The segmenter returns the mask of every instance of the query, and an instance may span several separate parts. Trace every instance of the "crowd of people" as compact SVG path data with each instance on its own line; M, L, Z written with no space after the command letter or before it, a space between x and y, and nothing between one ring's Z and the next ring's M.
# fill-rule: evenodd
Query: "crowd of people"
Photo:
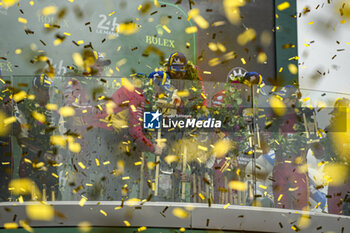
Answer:
M347 110L350 106L350 100L343 98L336 101L329 126L324 130L318 127L315 109L302 106L301 93L297 87L289 85L282 88L266 85L261 73L247 72L241 76L231 76L209 101L205 86L195 66L181 52L174 52L163 66L148 75L141 73L134 74L115 83L116 90L109 97L106 90L96 88L90 89L86 82L97 83L104 70L112 62L99 54L86 54L84 72L74 71L65 82L63 91L56 88L55 81L45 74L34 76L28 93L16 89L1 79L1 136L1 190L1 200L5 201L14 196L11 192L11 180L29 178L41 191L43 199L60 200L127 200L133 198L150 201L178 201L215 204L238 204L301 210L317 209L334 214L349 214L350 185L349 152L345 147L348 143L346 137ZM222 121L221 129L203 130L197 128L143 129L143 116L145 112L161 112L163 116L172 115L195 118L203 121L212 118ZM320 166L334 166L341 169L342 175L336 175L311 172L310 159ZM14 161L19 158L19 174L14 174ZM62 98L53 100L52 95L53 90ZM20 153L12 151L15 144L19 145ZM33 195L29 193L24 198L28 200L33 199Z

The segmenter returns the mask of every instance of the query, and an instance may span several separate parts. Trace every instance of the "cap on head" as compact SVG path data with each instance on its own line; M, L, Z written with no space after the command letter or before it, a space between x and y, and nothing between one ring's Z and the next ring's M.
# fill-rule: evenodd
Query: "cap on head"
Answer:
M169 71L178 72L186 72L187 61L186 57L183 53L177 52L170 54L170 56L168 62Z
M153 72L147 77L151 79L152 79L154 84L159 85L164 91L171 92L170 79L167 73L162 71L155 71L157 72Z
M279 96L280 96L284 99L288 99L286 98L292 99L290 98L300 99L301 97L301 93L299 89L291 85L285 85L280 91L275 94Z
M97 53L97 58L95 64L97 64L103 66L109 66L111 64L111 60L109 59L105 59L105 58L102 53L98 52Z
M33 82L33 86L36 88L40 88L47 89L53 86L53 81L45 74L40 74L42 75L38 75L34 77Z
M255 85L260 85L264 83L264 79L263 79L262 75L258 74L260 73L254 72L247 72L244 77L243 81L244 83L248 82L248 84L252 85L257 84Z

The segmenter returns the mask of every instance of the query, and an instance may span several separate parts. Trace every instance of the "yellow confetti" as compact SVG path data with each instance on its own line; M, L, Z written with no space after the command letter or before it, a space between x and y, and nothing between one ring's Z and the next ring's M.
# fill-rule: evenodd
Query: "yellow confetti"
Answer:
M163 25L162 27L166 32L170 34L171 32L171 30L166 26L168 25Z
M54 145L58 145L64 148L66 145L66 138L64 136L58 135L54 135L50 136L50 144Z
M31 1L29 2L32 7L34 5L34 1Z
M69 144L68 148L71 152L75 153L79 153L81 150L81 145L78 143L72 142L70 143Z
M34 111L32 113L32 117L36 120L42 123L45 123L46 119L45 115Z
M86 233L90 232L92 228L91 224L89 222L85 221L78 223L78 228L81 232Z
M144 231L148 228L145 226L140 227L138 228L138 232ZM156 1L157 0L155 0L155 1Z
M242 46L247 44L249 42L255 39L256 37L256 32L255 30L250 28L250 29L245 30L245 31L238 36L237 39L238 44L242 45Z
M25 24L27 24L27 19L20 17L18 17L18 22Z
M108 15L111 16L116 13L115 12L115 11L112 12Z
M335 186L339 186L343 184L346 179L347 175L349 172L349 167L341 163L333 163L331 164L326 164L324 167L323 172L326 174L325 177L331 184Z
M291 64L288 65L289 72L292 74L297 74L298 73L298 69L296 65L291 63Z
M231 149L233 145L232 145L231 141L227 140L220 140L216 142L213 149L213 153L215 153L216 157L221 158L225 156Z
M67 36L71 36L71 33L66 32L62 33Z
M279 202L282 198L283 196L283 194L280 194L277 201Z
M131 178L128 176L126 177L122 177L122 180L129 180Z
M246 62L244 58L241 58L241 60L242 64L246 64Z
M288 2L284 2L280 4L277 6L277 9L280 11L282 11L289 8L290 7L290 3Z
M283 67L280 67L279 72L282 72L283 71Z
M105 211L101 210L100 209L100 213L104 215L105 216L107 216L107 213Z
M16 49L15 51L15 55L16 54L18 55L22 53L22 50L20 49Z
M20 1L18 0L2 0L2 2L1 2L3 7L6 9L14 5L18 2Z
M230 181L229 184L229 188L234 189L232 190L245 191L247 189L247 185L243 182L237 181Z
M230 205L230 203L227 203L223 208L223 209L227 209Z
M59 177L57 174L53 173L51 175L56 178L60 178Z
M134 85L126 78L122 78L121 80L122 84L122 86L124 86L128 91L133 92L135 89Z
M311 25L315 23L314 22L312 21L307 24Z
M266 190L267 188L267 187L263 185L259 185L259 187Z
M54 216L54 212L55 212L53 207L49 205L41 204L37 204L33 205L28 205L26 208L26 213L28 217L32 220L50 221L53 220Z
M136 24L134 23L121 23L117 29L118 29L118 33L126 35L130 35L136 33L138 30L138 28Z
M181 232L185 232L186 229L183 227L182 227L178 230Z
M27 97L27 93L25 91L21 91L19 92L15 94L14 93L13 100L17 102L18 102L26 98Z
M161 6L160 5L158 2L158 0L154 0L154 5L157 7Z
M79 203L80 206L83 207L88 199L86 197L82 197Z
M189 213L183 209L181 208L174 208L172 212L174 216L178 217L179 218L184 219L189 217Z
M56 104L48 103L50 104L46 104L46 109L52 111L54 111L58 109L58 105Z
M266 53L262 52L261 52L258 54L257 61L260 65L261 64L266 62L267 61L267 57Z
M56 6L49 6L42 9L42 15L46 16L54 14L56 14L58 10Z
M287 109L285 104L284 104L282 100L281 100L275 96L272 96L270 99L269 103L273 110L278 116L282 116L286 113Z
M134 163L135 166L139 166L142 165L142 162L140 161Z
M131 224L126 220L122 221L124 222L125 226L130 227Z
M20 225L24 228L23 229L31 233L34 233L34 230L29 226L25 220L19 220Z
M80 53L73 53L72 58L73 56L74 63L79 67L83 68L84 62L82 57Z
M216 66L220 64L221 62L219 58L214 58L210 60L209 60L208 64L210 65L208 66Z
M86 167L82 162L78 162L78 164L82 169L86 169Z
M339 22L342 24L346 23L346 20L344 19Z
M209 23L199 14L200 12L201 11L197 8L193 8L195 9L191 9L188 14L189 18L193 18L193 19L198 26L203 29L207 29L209 27Z
M139 4L138 9L139 12L142 8L142 4Z
M198 193L199 197L203 200L205 200L205 198L202 193Z
M186 33L189 34L196 33L198 30L196 26L190 26L192 27L187 27L185 30Z
M4 223L4 228L7 229L17 229L18 228L18 224L14 222L10 222L12 223Z
M72 107L66 106L65 107L61 107L59 110L60 115L63 117L68 117L73 116L75 115L75 111Z
M203 146L198 145L198 149L204 151L208 151L208 148Z
M225 11L225 14L227 18L230 22L231 24L235 24L235 25L239 24L241 19L239 7L241 7L245 5L245 1L243 0L224 0L223 3Z

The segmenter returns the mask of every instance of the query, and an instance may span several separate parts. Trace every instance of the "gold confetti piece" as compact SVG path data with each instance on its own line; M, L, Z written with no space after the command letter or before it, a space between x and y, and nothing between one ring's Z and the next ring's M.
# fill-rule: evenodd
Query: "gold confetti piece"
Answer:
M142 8L142 4L139 4L138 9L139 12Z
M4 119L5 115L3 114L1 117L0 115L0 119L2 119L4 120L0 123L3 123L4 128L5 127L17 121L16 117L15 116L9 117ZM0 112L0 114L1 116L2 112Z
M205 200L205 198L202 193L198 193L199 197L203 200Z
M111 16L116 13L115 12L115 11L112 12L108 15Z
M255 30L250 28L250 29L245 30L245 31L238 36L237 39L238 44L242 45L242 46L247 44L249 42L255 39L256 37L256 32Z
M215 27L221 26L225 25L225 21L217 21L213 23L212 26Z
M54 46L56 46L60 45L63 41L64 40L58 38L53 41Z
M10 222L12 223L4 223L4 228L7 229L17 229L18 228L18 224L14 222Z
M71 152L75 153L79 153L81 150L81 145L78 143L72 142L71 144L70 142L68 147Z
M6 9L14 5L18 2L20 1L18 0L2 0L2 2L1 2L3 7Z
M49 205L40 204L36 204L34 205L30 205L26 206L26 213L28 217L32 220L50 221L53 220L54 216L54 212L55 212L53 207Z
M312 21L307 24L311 25L315 23L314 22Z
M185 91L181 91L177 92L177 95L180 97L188 97L190 94L188 90L183 90Z
M269 101L269 103L273 110L278 116L282 116L286 113L287 109L285 104L284 104L282 100L281 100L275 96L272 96Z
M104 215L105 216L107 216L107 213L105 211L101 210L100 209L100 213Z
M225 53L226 52L226 48L223 44L219 43L217 43L217 47L221 52Z
M122 177L122 180L129 180L131 178L128 176L124 177Z
M221 62L219 58L214 58L210 60L209 60L208 64L210 65L208 66L216 66L220 64Z
M86 183L85 185L89 187L92 187L94 185L92 184Z
M29 3L32 7L34 5L34 1L30 1Z
M282 11L289 8L290 7L290 3L288 2L284 2L280 4L277 6L277 9L280 11Z
M22 50L20 49L16 49L15 51L15 55L16 54L18 55L22 53Z
M135 166L139 166L142 165L142 161L139 161L134 163Z
M185 232L186 229L183 227L182 227L178 230L181 232Z
M20 17L18 17L18 22L25 24L27 24L27 19Z
M244 58L241 58L241 60L242 64L246 64L246 62Z
M280 194L277 201L279 202L282 198L283 196L283 194Z
M18 200L19 200L20 203L23 203L24 201L22 196L23 195L19 196Z
M83 68L84 62L82 57L80 53L73 53L72 57L73 57L74 62L78 67Z
M297 74L298 73L298 69L296 65L291 63L291 64L288 65L289 72L292 74Z
M230 22L231 24L235 24L235 25L239 24L241 19L239 7L241 7L245 5L245 1L243 0L224 0L223 3L225 11L225 14L227 18Z
M79 223L78 222L78 227L79 231L84 232L82 233L87 233L91 231L92 227L90 223L86 221L84 221Z
M86 197L82 197L80 201L79 200L79 204L82 208L83 207L88 199Z
M62 107L59 110L60 115L63 117L68 117L73 116L75 115L75 111L72 107L66 106Z
M60 178L59 177L57 174L53 173L51 175L56 178Z
M32 117L36 120L42 123L45 123L46 119L45 115L34 111L32 113Z
M213 149L213 154L214 152L217 158L221 158L225 156L231 149L232 148L232 144L231 141L227 140L220 140L216 142Z
M266 190L267 188L267 187L263 185L259 185L259 187Z
M187 27L185 30L186 33L189 34L196 33L198 30L196 26L190 26L192 27Z
M344 19L339 22L342 24L346 23L346 20Z
M117 32L121 34L128 35L130 35L136 33L138 30L138 28L136 24L134 23L121 23L117 28Z
M230 181L229 184L229 188L235 190L241 191L245 191L247 189L247 185L243 182L237 181Z
M21 91L17 93L13 96L13 100L17 102L18 102L26 98L27 97L27 93L25 91Z
M57 13L58 9L56 6L49 6L42 9L42 15L46 16L50 15L55 14Z
M181 208L174 208L172 212L174 216L178 217L179 218L184 219L189 217L189 213L183 209Z
M161 6L160 5L158 2L158 0L154 0L154 5L157 7Z
M71 36L71 33L66 32L62 33L67 36Z
M86 169L86 167L82 162L78 162L78 164L82 169Z
M95 157L96 166L100 166L100 163L98 159L96 158Z
M50 144L54 145L58 145L64 148L66 145L66 138L64 136L58 135L54 135L50 136Z
M208 148L203 146L198 145L198 149L204 151L208 151Z
M210 76L211 72L209 71L203 71L203 74L209 74Z
M122 78L121 80L122 84L122 86L124 86L128 91L133 92L135 89L134 85L126 78Z
M164 158L164 159L167 164L170 164L179 160L179 157L176 155L169 155Z
M34 230L28 225L26 221L22 220L19 220L20 225L24 228L23 229L31 233L34 233Z
M339 186L343 184L346 179L348 172L349 174L349 169L346 165L339 163L333 163L331 164L326 164L323 169L323 172L326 174L324 178L326 178L331 184L335 186Z
M46 104L46 108L47 110L54 111L58 109L58 105L57 104L53 104L49 103L50 104Z
M230 203L227 203L223 208L223 209L227 209L230 205Z
M265 63L267 61L267 57L266 53L262 52L261 51L258 55L257 60L259 64Z
M171 32L171 30L166 26L168 25L163 25L162 27L166 32L170 34Z
M138 228L138 232L144 231L148 228L145 226L140 227ZM155 0L155 1L156 1L157 0Z
M212 51L216 52L218 49L217 44L212 42L211 41L208 45L208 48Z
M300 188L298 187L294 187L296 188L289 188L288 190L292 192L296 191Z
M130 227L131 224L126 220L122 221L124 222L125 226Z

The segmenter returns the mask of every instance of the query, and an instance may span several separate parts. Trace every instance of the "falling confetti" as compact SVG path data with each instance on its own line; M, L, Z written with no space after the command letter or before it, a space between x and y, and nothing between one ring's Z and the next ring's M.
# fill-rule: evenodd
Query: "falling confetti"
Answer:
M55 212L53 207L49 205L43 204L37 204L33 205L30 205L26 206L26 213L28 217L32 220L49 221L51 221L54 217L54 212Z

